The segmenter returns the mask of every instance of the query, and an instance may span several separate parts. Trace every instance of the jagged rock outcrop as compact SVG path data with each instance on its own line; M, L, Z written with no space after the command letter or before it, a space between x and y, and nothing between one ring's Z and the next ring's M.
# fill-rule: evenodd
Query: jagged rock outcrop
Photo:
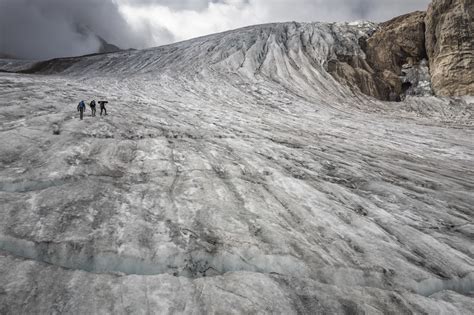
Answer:
M416 65L426 58L426 53L424 45L425 40L424 35L425 31L424 24L425 12L416 12L397 17L391 20L381 24L379 28L367 41L365 49L367 56L367 61L374 70L376 77L383 82L379 89L383 91L382 94L383 99L396 100L403 92L401 79L403 64Z
M372 68L367 64L366 60L358 56L338 56L337 59L330 60L328 63L328 72L339 82L344 85L353 89L357 89L361 92L367 95L373 96L379 99L386 99L388 88L387 84L376 76Z
M367 40L366 51L368 62L376 72L381 72L388 70L398 75L401 74L403 64L412 64L419 63L422 59L426 58L426 53L424 45L425 32L424 25L425 12L416 11L412 13L400 16L381 24L376 32Z
M106 53L117 52L122 50L121 48L106 41L106 40L99 36L97 36L101 44L100 49L99 47L98 53Z
M363 93L384 100L396 101L404 98L406 94L427 95L434 93L440 96L451 96L470 95L474 94L474 39L472 35L474 31L473 15L474 9L474 0L434 0L430 5L427 12L419 11L397 17L379 25L378 29L368 38L361 37L360 44L366 55L365 59L359 56L338 56L338 60L333 60L329 65L329 72L340 82L357 88ZM429 60L429 68L422 64L422 60ZM411 78L405 78L408 72ZM407 73L404 69L410 69Z
M425 48L425 29L424 25L425 13L418 11L410 14L403 15L381 24L374 33L367 37L362 36L359 41L361 47L366 53L365 59L360 56L340 56L329 64L328 71L340 82L357 88L363 93L384 100L398 101L404 91L401 78L403 74L402 69L404 65L417 66L422 60L427 58Z
M449 96L470 95L474 94L474 40L473 36L474 30L473 14L474 10L474 1L470 0L434 0L429 6L425 20L426 24L426 47L430 62L430 68L432 79L433 89L437 95Z

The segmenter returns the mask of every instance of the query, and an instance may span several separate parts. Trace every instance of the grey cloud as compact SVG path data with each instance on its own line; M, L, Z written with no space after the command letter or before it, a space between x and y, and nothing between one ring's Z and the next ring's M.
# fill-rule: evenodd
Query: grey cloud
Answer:
M134 6L151 6L158 5L167 7L174 10L186 10L201 11L209 7L209 3L225 2L221 0L183 0L179 1L173 0L121 0L120 3L129 5Z
M245 6L262 9L268 12L271 19L283 21L284 20L313 21L345 21L361 19L366 19L374 21L383 21L398 15L417 10L425 10L430 0L400 0L396 1L392 0L117 0L121 3L133 6L152 6L156 5L165 6L173 10L188 10L201 11L209 7L209 3L219 3L231 6Z
M42 59L63 56L71 56L96 52L100 45L97 35L111 43L123 48L141 48L149 46L153 43L154 30L142 30L134 31L123 18L115 1L110 0L0 0L0 52L23 58ZM173 36L165 30L156 30L164 36Z
M205 14L212 3L230 7L235 10L226 10L225 19L232 23L222 23L222 13L218 9L211 12L220 23L216 25L212 15L205 15L210 26L209 31L222 31L230 25L235 27L258 23L292 21L351 21L362 19L377 21L384 21L401 14L417 10L425 10L430 0L256 0L47 0L0 0L0 52L24 58L36 58L41 59L62 56L70 56L96 52L100 44L95 35L100 36L109 42L123 48L141 48L170 43L178 39L183 39L182 29L191 30L195 27L192 19L184 21L180 25L168 30L153 15L147 20L135 22L135 25L129 25L120 12L120 5L145 8L158 5L166 7L176 12L193 10L199 14ZM252 21L239 20L242 16L237 13L244 9L255 13L252 17ZM201 29L203 21L199 20ZM205 35L198 32L196 36Z
M388 20L399 15L419 10L426 10L431 0L400 0L396 1L390 0L355 0L353 1L347 1L351 4L350 11L352 15L352 19L364 19L379 22Z
M237 1L221 0L118 0L120 4L125 4L133 6L153 6L158 5L167 7L173 10L180 11L184 10L201 11L207 9L211 3L215 3L226 4L234 6L240 6L249 4L251 0L241 0Z
M274 20L281 21L295 20L296 21L322 21L326 22L339 21L351 21L363 19L379 22L384 21L396 16L406 13L418 10L426 10L430 0L400 0L396 1L392 0L281 0L272 2L264 0L251 0L250 3L258 4L266 9L268 13Z

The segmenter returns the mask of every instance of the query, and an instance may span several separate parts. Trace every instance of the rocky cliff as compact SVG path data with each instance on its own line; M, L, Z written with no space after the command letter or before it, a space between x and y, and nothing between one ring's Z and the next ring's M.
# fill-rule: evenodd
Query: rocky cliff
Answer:
M365 56L338 56L337 60L333 60L327 70L341 83L352 86L364 93L383 100L398 101L402 99L409 86L405 84L403 68L412 67L418 67L427 57L425 47L425 26L424 21L426 12L416 12L409 14L403 15L381 24L376 27L373 32L367 32L359 38L359 46L365 52ZM411 82L409 85L417 85L417 82Z
M434 0L429 7L427 13L425 20L426 26L426 49L429 56L433 87L437 95L451 96L468 95L474 94L474 19L474 1L470 0Z
M380 25L379 29L367 40L366 48L367 60L370 65L374 70L376 75L381 81L385 83L383 95L385 99L396 100L403 93L401 76L403 75L402 70L404 65L414 66L419 65L422 60L426 58L426 53L424 45L424 37L425 29L424 24L425 12L415 12L410 14L404 15L393 19Z
M377 26L374 32L363 34L358 41L366 56L354 55L340 55L329 63L328 71L341 83L351 86L365 94L384 100L396 101L404 98L407 94L428 95L432 93L431 80L435 94L442 96L451 96L470 95L474 94L474 70L473 24L472 19L474 2L465 0L437 0L430 5L427 12L415 12L398 17ZM429 70L424 61L429 59ZM413 73L422 74L413 76ZM413 92L418 90L421 94Z

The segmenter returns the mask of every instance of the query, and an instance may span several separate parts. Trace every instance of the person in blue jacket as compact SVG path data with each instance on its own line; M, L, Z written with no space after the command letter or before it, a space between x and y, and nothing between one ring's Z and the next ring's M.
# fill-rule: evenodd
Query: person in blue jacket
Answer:
M84 101L82 100L81 100L78 105L77 109L80 113L80 120L83 120L83 116L85 109L86 111L86 106Z

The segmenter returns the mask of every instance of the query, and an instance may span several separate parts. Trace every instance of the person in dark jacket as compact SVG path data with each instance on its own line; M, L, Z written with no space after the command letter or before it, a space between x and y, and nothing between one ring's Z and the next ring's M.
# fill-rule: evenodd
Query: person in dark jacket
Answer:
M100 113L101 117L104 111L106 116L107 115L107 111L105 105L109 102L107 101L98 101L98 102L100 106Z
M92 100L89 105L90 105L90 106L92 113L92 117L95 117L96 113L96 104L95 100Z
M86 106L84 101L82 100L81 100L78 105L77 109L80 113L80 120L83 120L83 116L85 109L86 111Z

